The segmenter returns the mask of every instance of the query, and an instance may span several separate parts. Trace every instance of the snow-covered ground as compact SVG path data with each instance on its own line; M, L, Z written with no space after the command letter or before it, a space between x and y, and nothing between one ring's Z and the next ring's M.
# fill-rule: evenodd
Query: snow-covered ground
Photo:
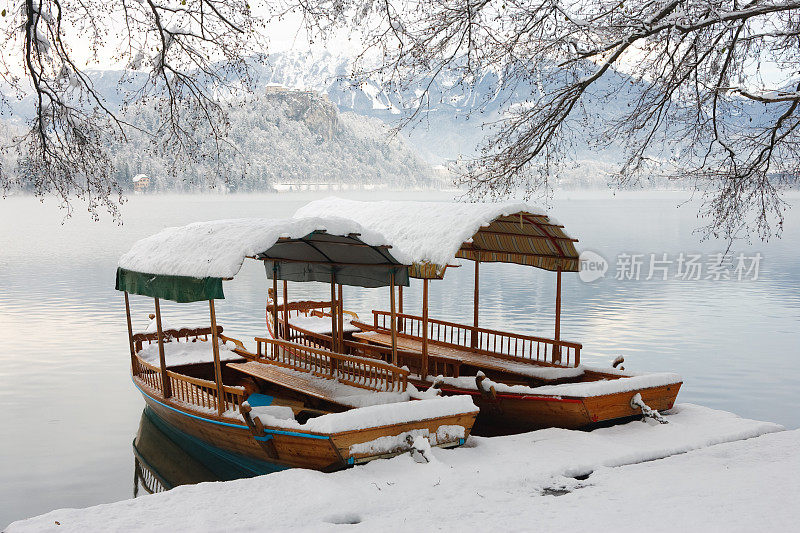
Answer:
M796 502L800 494L800 430L784 431L775 424L744 419L732 414L690 404L680 404L668 415L669 425L635 422L588 432L548 429L515 436L470 439L465 447L453 450L434 449L432 463L417 463L408 454L331 474L296 469L251 479L179 487L166 493L78 510L59 510L8 526L7 532L37 531L140 530L186 531L259 530L286 531L338 531L345 527L366 531L481 531L494 530L581 531L792 530L800 518Z

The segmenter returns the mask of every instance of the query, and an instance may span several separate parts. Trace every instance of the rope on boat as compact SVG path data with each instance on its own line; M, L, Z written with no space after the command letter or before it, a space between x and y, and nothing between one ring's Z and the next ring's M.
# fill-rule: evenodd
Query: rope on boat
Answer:
M476 375L476 385L478 390L484 398L490 400L494 403L498 403L497 402L496 390L493 384L488 387L483 383L486 378L485 374L480 370Z
M624 366L620 366L624 361L624 356L620 355L613 360L612 366L613 368L617 368L619 365L619 370L624 370Z
M643 416L643 423L647 417L652 418L661 424L667 424L668 420L656 410L653 409L646 405L642 398L640 393L636 393L630 400L630 404L633 409L641 409Z

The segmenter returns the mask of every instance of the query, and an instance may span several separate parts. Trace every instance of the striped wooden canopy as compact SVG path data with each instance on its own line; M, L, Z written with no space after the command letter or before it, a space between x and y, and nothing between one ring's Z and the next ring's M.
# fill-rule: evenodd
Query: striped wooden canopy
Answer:
M392 246L392 255L401 263L408 266L409 278L442 279L448 266L457 258L489 262L515 263L555 271L577 272L579 268L578 253L573 243L578 242L566 234L563 227L543 211L527 204L516 202L495 203L477 202L439 202L392 200L369 202L331 197L311 202L297 211L294 216L301 219L309 217L331 217L351 220L381 235L386 244Z
M455 257L484 262L494 262L513 263L532 266L551 271L579 272L579 254L574 245L577 241L566 234L563 226L552 222L547 215L537 214L522 211L515 214L496 217L488 226L482 226L469 242L464 242Z

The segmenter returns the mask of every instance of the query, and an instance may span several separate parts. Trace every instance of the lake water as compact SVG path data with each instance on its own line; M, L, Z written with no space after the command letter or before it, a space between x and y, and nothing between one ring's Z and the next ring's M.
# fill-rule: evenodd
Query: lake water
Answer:
M83 212L61 225L63 213L30 197L0 200L0 456L0 524L63 507L85 506L129 498L134 492L134 457L131 444L143 418L143 400L131 383L123 299L113 288L116 259L136 240L168 226L219 218L288 216L319 193L250 196L135 196L124 207L124 225L91 222ZM624 355L627 370L679 372L686 380L677 401L692 402L800 428L797 382L800 377L800 218L796 209L788 213L782 240L735 245L732 255L761 256L756 280L677 279L679 256L700 255L704 279L717 252L725 251L725 243L702 241L691 231L698 226L695 205L677 207L682 195L656 192L622 194L563 192L550 210L579 241L579 249L596 251L609 262L605 277L587 284L575 274L564 274L562 338L583 342L582 360L607 367L617 355ZM482 326L550 336L553 329L555 273L513 265L486 265L481 270ZM226 299L217 305L218 319L227 334L246 340L263 333L266 280L260 264L249 260L235 280L225 284ZM444 281L431 283L431 316L470 322L472 314L472 263L449 271ZM387 306L388 290L344 288L345 306L360 313ZM164 302L164 320L180 324L208 323L206 304L177 305ZM327 284L290 284L290 298L327 298ZM152 309L152 299L132 297L135 328L143 328ZM615 279L618 269L627 276L626 255L643 254L640 279ZM449 199L447 193L380 193L383 198ZM420 309L421 282L405 290L405 310ZM650 253L673 263L660 263L649 281ZM733 264L726 271L737 278Z

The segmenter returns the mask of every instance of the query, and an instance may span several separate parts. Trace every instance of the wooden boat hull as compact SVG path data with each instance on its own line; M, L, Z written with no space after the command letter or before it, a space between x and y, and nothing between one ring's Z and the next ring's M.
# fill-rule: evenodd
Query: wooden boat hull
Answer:
M368 453L350 453L351 446L372 441L381 437L401 435L405 433L424 431L434 435L442 428L452 426L463 426L464 432L463 437L436 444L440 447L450 447L462 444L471 431L477 413L473 412L424 420L329 434L310 433L267 427L266 434L257 438L245 423L231 418L224 418L191 409L179 402L161 397L159 393L134 377L134 383L141 392L148 406L158 417L176 429L224 451L260 461L265 461L275 465L275 470L297 467L328 471L340 469L379 457L387 457L407 452L411 446L404 445L390 452L372 455Z
M143 396L149 408L161 419L179 431L201 440L227 452L244 456L256 460L274 462L277 471L282 468L301 467L316 469L326 469L337 463L337 456L329 444L321 439L312 439L316 442L307 443L303 437L290 435L280 435L275 438L275 448L290 448L291 452L284 457L270 458L244 423L237 424L232 421L195 413L163 398L159 398L140 387Z
M642 415L641 410L631 407L630 400L637 393L641 394L643 401L652 408L659 411L672 408L682 383L678 383L656 387L647 388L599 396L576 397L498 393L493 397L487 393L445 385L440 388L445 395L466 394L473 396L473 401L480 409L473 431L475 435L492 435L518 433L550 427L557 427L567 429L578 429L591 427L602 423Z

